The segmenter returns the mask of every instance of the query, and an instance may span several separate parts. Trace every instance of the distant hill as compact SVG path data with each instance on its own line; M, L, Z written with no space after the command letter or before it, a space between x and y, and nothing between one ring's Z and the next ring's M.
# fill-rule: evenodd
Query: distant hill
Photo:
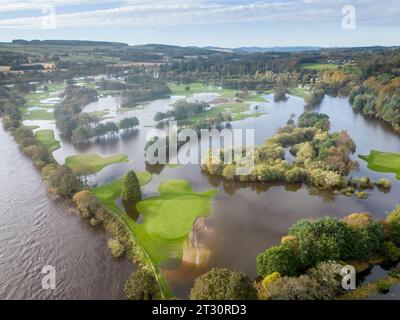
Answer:
M314 51L318 51L322 49L321 47L310 46L306 46L284 47L259 47L255 46L249 47L240 47L229 49L231 48L224 48L208 46L203 48L210 50L227 52L244 53L268 52L299 52Z
M104 46L113 47L128 47L129 45L125 43L111 42L99 41L77 40L32 40L28 41L28 40L17 39L12 41L13 44L26 45L46 45L69 46L99 46L106 47Z

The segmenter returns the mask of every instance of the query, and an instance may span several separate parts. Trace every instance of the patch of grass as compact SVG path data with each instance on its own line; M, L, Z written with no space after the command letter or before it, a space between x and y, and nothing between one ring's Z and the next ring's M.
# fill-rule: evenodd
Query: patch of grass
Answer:
M68 167L73 170L79 166L83 164L91 167L94 172L99 172L105 167L112 164L117 163L128 162L128 157L123 154L119 154L107 157L102 157L97 154L84 154L82 155L70 156L66 158L65 162Z
M304 69L321 71L322 70L333 70L337 68L338 66L337 64L327 63L305 63L300 66Z
M359 158L367 162L368 164L368 168L374 171L388 173L388 172L396 174L396 178L400 180L400 153L381 152L376 150L371 150L369 155L359 155Z
M100 120L104 120L110 118L109 116L108 118L109 112L105 111L94 111L89 113L89 114L93 116L97 116Z
M301 98L305 98L308 94L309 92L307 88L301 87L293 87L288 89L290 95L296 96Z
M24 120L45 120L49 121L54 120L54 117L53 112L48 112L48 110L44 109L35 110L29 111L25 108L21 108L23 121Z
M60 148L60 143L59 141L55 139L53 130L49 129L51 130L39 130L35 132L35 138L51 152L52 152Z

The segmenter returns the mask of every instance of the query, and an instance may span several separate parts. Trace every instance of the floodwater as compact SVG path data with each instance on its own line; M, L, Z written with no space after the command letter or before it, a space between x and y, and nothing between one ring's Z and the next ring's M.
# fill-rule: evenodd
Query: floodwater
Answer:
M384 193L371 189L369 198L365 200L350 198L327 191L319 191L298 185L225 182L218 178L208 176L201 171L199 165L190 165L174 167L147 167L144 158L144 147L147 133L154 124L152 120L156 112L168 110L170 104L179 97L158 100L128 112L120 111L118 98L107 97L87 106L84 111L90 112L108 110L110 118L105 121L117 121L127 116L138 116L141 126L134 134L86 146L76 147L61 139L56 130L56 137L62 141L62 148L53 153L57 161L62 164L67 156L82 153L98 153L104 156L119 153L127 154L131 162L112 165L104 169L92 179L93 183L102 184L115 180L129 170L150 170L154 175L153 180L143 188L144 197L155 196L159 184L169 179L188 179L196 192L216 188L219 192L213 200L212 213L206 224L213 231L207 240L208 258L196 264L187 262L173 261L161 267L176 296L186 298L196 276L215 266L246 272L251 278L256 276L256 256L270 246L278 244L290 226L302 218L317 218L329 215L341 218L352 212L370 212L377 218L382 218L399 203L400 181L396 180L394 174L373 173L360 159L360 171L353 176L368 176L375 180L385 176L393 181L392 192ZM37 284L32 284L32 276L36 280L40 264L54 262L64 266L64 276L58 298L99 297L119 298L122 286L130 268L123 262L114 262L107 252L105 236L70 214L65 206L48 200L39 176L18 150L6 133L2 132L1 155L0 179L8 184L7 190L1 190L2 213L7 218L1 220L1 246L6 248L0 255L3 285L0 292L7 297L26 297L41 298L47 295L36 293ZM400 139L383 124L369 119L353 111L346 98L326 97L317 111L330 115L332 131L347 130L357 145L357 154L368 154L371 149L385 151L400 152ZM232 123L233 128L254 129L256 144L260 144L269 137L293 115L298 116L304 111L304 103L302 99L292 96L286 102L274 103L272 96L267 96L270 102L262 104L258 109L266 114ZM41 122L44 128L54 128L53 122ZM75 282L78 272L85 279L80 283ZM212 100L213 96L202 94L198 98ZM77 286L86 288L83 292L76 290ZM13 264L13 268L8 268L7 263ZM12 250L6 249L14 245ZM5 278L3 269L7 271Z

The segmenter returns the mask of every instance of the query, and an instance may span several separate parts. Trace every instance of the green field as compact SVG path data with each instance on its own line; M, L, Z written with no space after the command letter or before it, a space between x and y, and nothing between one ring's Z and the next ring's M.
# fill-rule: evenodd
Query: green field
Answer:
M65 162L68 167L73 170L82 165L86 165L90 167L94 172L99 172L105 167L112 164L117 163L128 162L128 157L123 154L119 154L107 157L102 157L97 154L84 154L82 155L70 156L66 158Z
M160 184L158 191L161 195L151 198L145 199L137 204L137 209L144 217L144 223L138 224L131 219L125 218L128 222L129 227L146 250L152 262L156 265L171 258L181 259L182 255L182 245L192 228L193 224L197 217L209 215L211 208L210 199L216 194L216 190L212 190L204 192L193 192L189 182L185 180L170 180ZM122 189L122 178L111 183L92 189L92 191L105 207L119 215L125 216L127 214L115 202L121 197ZM142 173L137 173L139 179L142 185L149 181L149 176L142 176Z
M155 197L144 200L137 204L137 209L144 217L144 223L137 223L115 202L121 197L122 189L123 177L118 180L92 189L93 193L105 207L120 218L129 230L134 242L139 244L142 248L149 262L165 297L172 297L172 294L167 283L158 271L158 265L162 262L172 258L180 259L182 257L183 245L191 229L196 218L200 216L206 216L210 214L211 208L210 200L216 194L217 190L212 190L205 192L193 192L189 183L184 180L170 180L163 183L159 186L160 195ZM151 180L151 174L144 172L137 173L141 185L143 185Z
M22 119L25 120L44 120L49 121L54 120L54 116L53 112L47 112L49 111L45 109L41 110L35 110L29 111L25 108L21 108L22 115Z
M309 92L307 88L301 87L293 87L288 89L290 95L296 96L301 98L305 98L308 94Z
M192 118L193 121L201 121L210 118L216 117L219 113L228 112L231 114L233 121L243 120L244 119L254 117L258 117L266 113L261 112L255 113L242 113L249 111L250 107L250 103L223 103L225 104L220 104L210 109L205 112L199 114Z
M400 179L400 153L381 152L375 150L371 150L369 155L359 155L359 159L360 158L364 160L368 163L368 168L375 171L380 172L389 173L395 173L397 179Z
M337 64L327 63L305 63L300 66L304 69L321 71L324 70L333 70L337 68L338 66Z
M40 130L35 132L35 138L51 152L52 152L60 148L60 143L59 141L55 139L53 130Z

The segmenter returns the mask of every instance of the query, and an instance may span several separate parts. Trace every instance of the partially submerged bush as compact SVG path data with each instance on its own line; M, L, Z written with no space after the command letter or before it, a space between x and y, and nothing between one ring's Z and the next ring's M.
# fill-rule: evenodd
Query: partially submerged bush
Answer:
M379 187L383 189L390 189L392 185L392 184L391 180L390 180L386 178L382 178L378 180L377 185Z
M274 272L278 272L282 275L288 275L290 276L297 275L300 263L298 255L292 247L286 243L279 246L274 246L257 256L257 274L264 277Z
M118 258L124 255L125 249L124 247L118 239L109 239L108 242L108 246L111 251L111 255L112 254L114 258Z
M257 300L257 292L248 276L241 272L237 272L226 269L213 268L213 269L197 278L193 287L190 293L190 299L193 300Z
M126 295L128 300L161 300L161 295L158 283L153 273L143 268L141 268L132 274L128 279L125 284L124 291Z
M372 223L373 219L370 213L354 213L345 217L343 220L345 223L352 227L367 227Z

